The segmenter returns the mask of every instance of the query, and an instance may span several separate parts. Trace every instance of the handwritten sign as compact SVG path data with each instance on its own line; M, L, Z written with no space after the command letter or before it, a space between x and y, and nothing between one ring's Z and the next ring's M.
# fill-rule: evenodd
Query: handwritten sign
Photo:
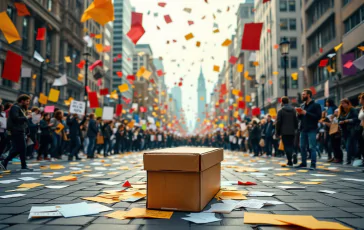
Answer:
M77 101L76 100L72 100L70 106L70 112L71 114L75 114L84 115L85 113L85 111L86 107L85 102Z

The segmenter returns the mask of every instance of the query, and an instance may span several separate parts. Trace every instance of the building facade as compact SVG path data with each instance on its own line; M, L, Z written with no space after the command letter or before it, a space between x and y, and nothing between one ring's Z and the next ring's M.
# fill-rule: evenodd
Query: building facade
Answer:
M284 36L290 41L290 51L287 57L287 79L288 97L297 100L297 95L301 90L303 86L303 72L299 70L302 64L302 50L299 45L301 44L301 32L302 34L300 8L301 10L300 0L280 0L278 1L272 1L265 3L262 1L255 1L255 7L254 19L255 23L263 23L263 27L260 42L260 50L256 52L256 58L249 56L249 59L258 63L256 67L256 78L257 82L253 82L258 88L256 93L259 107L268 110L268 108L279 108L278 99L284 95L285 80L284 73L284 59L280 52L279 45ZM263 75L267 78L263 86L260 80ZM291 77L292 73L298 73L297 80ZM263 91L264 93L264 101L263 98Z
M130 0L114 0L114 13L115 19L113 25L113 55L116 56L121 54L122 58L119 59L113 63L113 75L112 90L118 90L118 86L125 83L129 84L129 91L122 93L122 97L126 98L131 99L133 95L133 90L131 84L127 81L123 80L128 76L133 74L133 56L135 51L135 46L127 36L126 34L130 29L131 22L132 8ZM124 77L119 77L117 72L122 72Z
M301 13L303 21L302 45L304 61L305 87L314 87L317 94L315 96L319 103L324 104L324 100L328 97L334 99L338 104L341 98L349 98L355 106L358 104L357 95L364 91L364 72L354 67L348 69L343 67L349 60L353 61L362 56L364 52L356 47L364 46L364 2L355 0L338 0L316 1L309 0L307 1L302 1L302 8ZM328 66L331 68L323 67L319 67L320 60L329 59ZM335 51L335 47L342 43L342 47ZM328 89L325 94L325 83ZM330 58L331 54L337 54Z
M80 70L74 65L82 59L82 53L84 48L82 24L79 22L84 8L84 4L82 0L72 1L44 0L31 1L27 0L23 1L28 9L31 15L23 17L19 17L12 1L8 0L0 1L0 11L6 11L16 27L22 40L9 44L2 36L0 50L0 68L2 73L7 50L15 52L23 57L22 68L30 68L32 77L20 78L19 84L4 79L0 79L0 96L4 102L9 101L13 102L18 95L24 93L37 97L43 92L47 96L51 88L60 90L59 101L55 105L62 109L66 109L64 101L71 97L77 100L82 100L83 92L83 83L77 80ZM68 82L67 86L56 87L52 87L54 80L62 75L66 73ZM37 41L36 39L38 28L46 28L46 35L44 41ZM45 60L42 64L32 57L36 50ZM73 63L66 63L64 57L69 55Z
M178 119L181 117L182 101L182 92L181 87L177 86L174 86L171 90L171 94L173 98L176 102L176 115Z

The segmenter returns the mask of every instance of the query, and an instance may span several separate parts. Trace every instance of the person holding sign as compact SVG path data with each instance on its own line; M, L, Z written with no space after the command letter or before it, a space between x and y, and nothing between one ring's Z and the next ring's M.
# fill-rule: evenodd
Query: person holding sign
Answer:
M68 161L72 161L75 156L76 160L80 160L79 156L78 158L78 153L81 147L81 131L80 126L82 126L86 121L86 114L84 114L84 116L81 122L79 122L80 119L78 114L72 114L72 116L70 110L67 117L67 124L69 128L70 135L70 142L71 140L70 146L71 152L68 158Z

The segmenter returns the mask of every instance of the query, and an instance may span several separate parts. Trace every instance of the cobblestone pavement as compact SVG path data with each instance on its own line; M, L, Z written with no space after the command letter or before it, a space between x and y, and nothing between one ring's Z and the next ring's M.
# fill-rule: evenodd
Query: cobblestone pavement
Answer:
M297 229L299 228L256 225L244 225L243 212L298 215L312 215L318 219L339 222L355 229L364 229L364 181L343 180L343 178L350 178L363 179L362 168L325 163L323 160L319 161L317 170L307 172L281 167L280 163L285 163L285 158L254 158L244 153L230 153L225 151L225 158L222 169L222 181L248 181L257 182L256 186L235 186L242 190L269 192L274 193L274 197L257 197L257 199L283 201L284 205L266 206L260 209L243 209L226 214L215 214L222 221L203 225L197 225L181 219L181 217L186 217L187 212L175 212L170 220L158 219L131 219L123 220L109 219L103 216L109 212L101 213L97 215L69 218L51 218L28 220L28 216L31 206L44 206L82 202L82 197L97 196L104 189L120 189L121 185L116 186L96 185L97 181L111 180L125 182L146 181L146 173L142 169L142 153L137 153L113 156L106 159L82 160L75 164L65 161L58 161L52 164L61 164L66 168L57 170L41 169L40 173L61 172L56 176L69 175L71 171L76 171L73 167L92 170L89 174L96 173L101 173L105 176L94 178L86 177L82 174L77 174L78 180L66 182L53 181L52 178L45 178L40 175L23 175L17 170L21 165L10 165L11 174L3 174L1 180L17 179L21 177L34 177L39 179L32 181L24 181L7 184L0 184L0 196L16 193L24 193L26 196L16 198L0 199L0 229L53 230L63 229L68 230L78 229L97 230L101 229L112 230L130 230L139 229L146 230L169 229L231 230L252 229L270 230L281 229ZM22 183L40 183L46 185L53 185L66 184L71 186L62 189L48 189L43 186L34 188L24 192L5 192L14 189ZM133 207L145 207L145 199L134 203L121 202L113 204L102 204L117 210L127 210ZM295 183L288 186L306 186L306 190L285 190L276 187L289 184L288 180ZM35 169L51 164L48 162L34 162L30 161L29 166ZM260 173L252 172L237 172L240 166L258 169ZM307 182L312 180L323 179L322 184L312 185L303 185L299 182ZM319 190L329 190L338 192L334 194L318 193ZM274 174L289 172L296 173L290 176L278 176ZM127 166L130 170L121 170L120 166ZM214 198L206 208L217 202ZM94 162L102 162L101 166L96 166ZM322 174L329 174L335 176L322 176ZM321 174L321 176L313 175L311 174Z

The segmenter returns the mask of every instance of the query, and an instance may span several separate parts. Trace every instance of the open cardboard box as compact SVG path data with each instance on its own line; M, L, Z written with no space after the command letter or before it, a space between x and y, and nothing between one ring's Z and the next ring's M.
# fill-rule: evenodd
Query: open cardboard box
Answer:
M144 169L147 170L147 208L154 209L181 211L189 211L198 212L202 211L209 202L220 190L221 170L221 161L223 161L223 149L215 148L202 148L180 147L176 148L163 149L144 153Z

